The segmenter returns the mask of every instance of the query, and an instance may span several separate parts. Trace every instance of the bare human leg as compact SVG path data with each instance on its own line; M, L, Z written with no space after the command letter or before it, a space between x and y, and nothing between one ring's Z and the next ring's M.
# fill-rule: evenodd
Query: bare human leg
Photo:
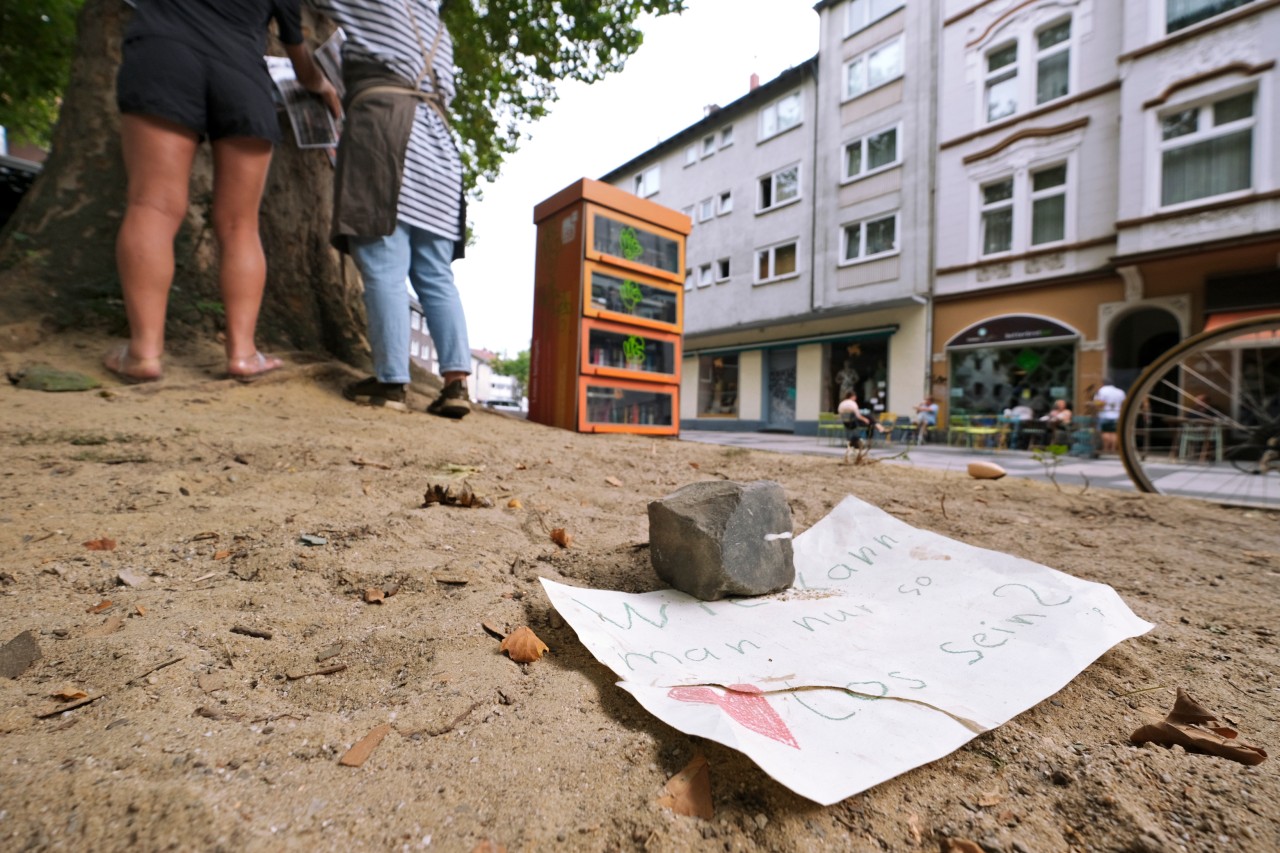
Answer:
M213 219L219 246L219 282L226 313L226 351L229 376L240 379L249 379L278 368L284 362L258 353L255 340L256 326L265 287L266 264L259 231L259 210L272 154L271 142L247 137L229 137L213 141L215 175L214 180Z
M117 239L117 263L130 331L130 344L110 351L104 359L104 366L127 381L146 381L160 378L167 300L174 272L173 241L188 209L188 185L199 137L192 131L168 120L128 113L121 120L122 147L128 183L124 218Z

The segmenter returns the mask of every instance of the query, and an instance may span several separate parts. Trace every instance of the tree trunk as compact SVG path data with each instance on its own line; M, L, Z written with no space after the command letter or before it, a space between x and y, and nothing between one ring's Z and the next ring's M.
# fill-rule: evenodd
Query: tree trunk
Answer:
M0 323L46 318L59 327L94 324L122 334L126 327L114 255L114 243L124 207L125 179L119 144L119 116L115 103L115 75L120 61L121 35L130 10L119 0L87 0L79 17L76 55L48 161L0 237ZM367 362L364 312L357 273L349 262L344 282L343 257L328 245L332 192L332 169L324 151L296 149L286 116L280 114L286 142L276 148L261 214L261 231L268 264L267 288L259 326L260 344L326 352L350 362ZM212 156L208 145L202 145L191 178L191 206L175 243L176 274L171 292L166 333L171 343L215 333L222 323L215 240L212 229Z

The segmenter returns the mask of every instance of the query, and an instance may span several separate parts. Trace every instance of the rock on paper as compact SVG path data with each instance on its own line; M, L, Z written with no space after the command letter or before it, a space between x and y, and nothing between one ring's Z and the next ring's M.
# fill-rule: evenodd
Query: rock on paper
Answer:
M594 656L621 677L620 684L653 714L678 729L739 749L782 784L819 804L831 804L944 755L1058 691L1109 647L1154 627L1134 615L1114 590L1018 557L978 548L912 527L851 496L794 541L796 583L792 589L771 596L703 602L674 590L634 594L569 587L542 579L549 598Z

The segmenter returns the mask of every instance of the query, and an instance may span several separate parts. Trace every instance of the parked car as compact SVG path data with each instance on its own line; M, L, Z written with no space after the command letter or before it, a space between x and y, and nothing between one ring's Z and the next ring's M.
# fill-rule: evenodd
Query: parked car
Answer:
M527 414L519 402L510 400L493 400L483 403L486 407L494 411L502 412L524 418Z

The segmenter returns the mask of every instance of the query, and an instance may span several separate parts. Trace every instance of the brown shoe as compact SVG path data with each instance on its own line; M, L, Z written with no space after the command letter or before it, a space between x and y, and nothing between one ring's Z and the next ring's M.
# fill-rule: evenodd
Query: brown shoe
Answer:
M454 419L461 419L471 412L471 405L466 381L462 379L457 379L445 385L439 396L428 406L426 411L431 414Z

